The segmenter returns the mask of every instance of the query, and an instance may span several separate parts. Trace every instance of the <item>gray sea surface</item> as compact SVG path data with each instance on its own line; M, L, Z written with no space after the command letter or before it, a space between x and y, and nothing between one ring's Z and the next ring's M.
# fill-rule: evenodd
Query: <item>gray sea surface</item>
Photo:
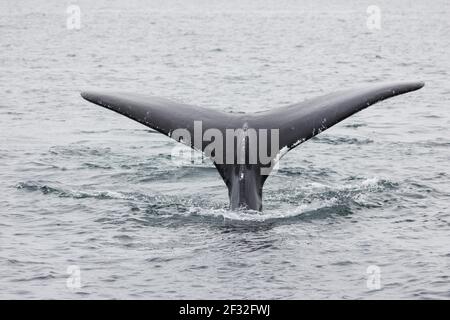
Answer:
M450 299L450 1L376 1L381 13L380 29L367 28L368 7L373 1L271 1L267 0L195 1L168 1L120 0L112 1L0 0L0 299L191 299L389 299ZM253 112L275 108L346 88L389 81L426 81L424 89L383 101L351 117L286 154L277 172L266 181L263 213L228 211L227 189L212 164L179 165L170 158L176 142L122 116L82 100L79 94L84 89L102 89L145 93L227 112ZM81 29L67 28L71 3L80 6Z

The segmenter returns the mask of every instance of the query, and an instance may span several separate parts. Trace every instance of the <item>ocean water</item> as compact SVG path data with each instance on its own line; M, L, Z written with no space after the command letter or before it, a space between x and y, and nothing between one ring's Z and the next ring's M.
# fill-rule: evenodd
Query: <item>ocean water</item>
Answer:
M0 299L90 299L234 298L255 299L450 299L450 36L450 3L446 1L376 1L381 13L380 30L366 27L368 1L137 1L12 1L0 0ZM84 101L79 95L81 90L98 88L150 94L229 112L251 112L275 108L341 89L370 83L425 80L426 86L418 91L386 100L351 117L288 153L265 185L263 213L228 211L227 189L212 164L182 165L171 160L174 141L122 116ZM68 6L75 3L81 10L81 29L67 28Z

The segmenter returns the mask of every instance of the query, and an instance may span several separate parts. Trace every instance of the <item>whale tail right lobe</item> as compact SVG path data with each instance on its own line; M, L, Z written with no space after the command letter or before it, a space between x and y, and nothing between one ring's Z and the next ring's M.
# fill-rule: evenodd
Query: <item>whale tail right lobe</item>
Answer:
M228 188L228 192L232 209L243 207L249 209L262 210L262 189L274 163L286 152L352 115L382 100L422 88L424 84L420 82L402 82L404 83L380 84L357 89L346 90L326 95L288 106L254 114L231 114L190 105L178 103L161 98L126 93L82 92L82 97L89 101L124 115L195 149L203 152L211 158ZM251 147L249 136L250 129L256 130L258 155L264 130L278 131L276 147L280 150L271 150L270 162L263 161L258 156L255 161L249 161L248 151ZM211 142L215 142L219 134L222 138L222 148L211 148ZM267 144L274 145L271 136L264 135ZM238 134L228 135L228 130L239 130ZM229 155L230 148L226 147L232 145L233 156ZM182 140L178 132L184 132ZM210 139L203 139L206 135Z
M254 120L254 126L264 128L270 127L279 129L280 143L280 149L285 148L286 152L358 112L376 103L386 99L412 91L418 90L424 86L424 82L405 82L401 83L381 84L354 89L340 91L311 99L298 103L264 112L257 114Z

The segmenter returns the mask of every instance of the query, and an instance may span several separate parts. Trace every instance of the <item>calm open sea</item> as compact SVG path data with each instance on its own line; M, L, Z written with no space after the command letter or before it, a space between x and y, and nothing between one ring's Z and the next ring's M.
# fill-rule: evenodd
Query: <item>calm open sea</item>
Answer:
M366 26L368 1L193 1L80 1L75 1L81 12L81 29L67 29L69 1L0 1L0 298L101 298L170 298L324 298L367 299L450 298L450 1L377 1L381 15L381 29L371 30ZM279 107L333 91L369 83L401 81L426 81L424 89L380 103L346 120L287 154L265 185L263 213L228 212L227 189L211 163L181 167L170 159L174 141L126 118L84 101L78 94L85 89L119 90L160 96L229 112L250 112Z

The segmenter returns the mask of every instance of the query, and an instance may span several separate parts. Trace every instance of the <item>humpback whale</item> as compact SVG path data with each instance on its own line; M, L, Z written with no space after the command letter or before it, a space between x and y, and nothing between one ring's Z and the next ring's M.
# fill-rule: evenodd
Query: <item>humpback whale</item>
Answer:
M352 115L382 100L422 88L424 82L399 82L401 83L377 84L354 89L343 90L279 108L248 114L227 113L197 106L184 104L157 97L119 92L108 92L86 91L81 93L82 97L91 102L121 114L195 149L204 152L207 157L211 158L220 175L227 186L231 210L239 209L262 210L262 192L264 183L279 159L288 151ZM271 131L270 137L267 131Z

